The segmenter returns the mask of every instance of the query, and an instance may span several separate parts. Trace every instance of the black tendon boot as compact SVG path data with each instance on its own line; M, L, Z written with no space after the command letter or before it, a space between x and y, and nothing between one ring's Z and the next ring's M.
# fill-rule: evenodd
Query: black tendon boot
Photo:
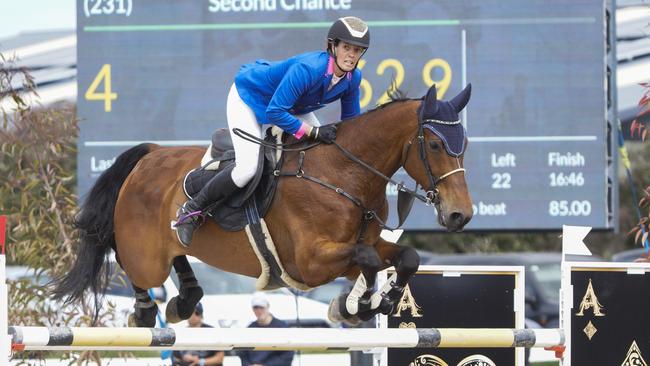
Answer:
M203 211L211 204L226 199L240 188L232 181L231 174L234 166L230 166L216 174L201 190L194 198L188 201L178 210L177 214L176 223L174 224L179 242L186 247L190 245L194 231L203 223L206 212Z

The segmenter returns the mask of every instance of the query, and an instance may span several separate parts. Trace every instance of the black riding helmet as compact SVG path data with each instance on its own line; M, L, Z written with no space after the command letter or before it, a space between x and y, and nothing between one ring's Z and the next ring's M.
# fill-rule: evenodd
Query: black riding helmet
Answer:
M343 41L353 45L359 46L368 49L370 42L370 36L367 24L359 18L351 16L339 18L339 19L333 23L329 30L327 38L328 40L328 49L331 53L331 45L337 46L338 41Z

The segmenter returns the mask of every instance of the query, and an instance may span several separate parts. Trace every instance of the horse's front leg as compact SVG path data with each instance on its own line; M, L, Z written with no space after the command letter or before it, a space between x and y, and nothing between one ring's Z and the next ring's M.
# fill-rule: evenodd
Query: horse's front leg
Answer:
M376 314L376 306L373 308L371 299L376 279L377 272L381 269L382 263L380 258L374 247L362 244L356 244L353 259L353 263L359 267L360 273L353 287L349 293L344 293L330 303L329 316L330 320L335 321L343 321L349 324L358 324L360 321L369 319Z
M413 275L417 272L420 262L420 258L416 250L410 247L400 246L394 243L388 242L380 238L376 246L377 251L384 262L394 266L395 272L378 291L373 294L371 298L371 307L377 309L383 314L388 315L394 312L397 304L403 295L405 287Z

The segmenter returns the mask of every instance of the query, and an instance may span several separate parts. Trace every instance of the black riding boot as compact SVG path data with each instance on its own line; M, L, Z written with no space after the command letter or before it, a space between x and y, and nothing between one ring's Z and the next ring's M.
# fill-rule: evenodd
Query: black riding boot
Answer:
M187 247L190 245L194 231L202 224L206 213L204 211L208 206L216 202L224 200L240 188L232 181L231 174L234 166L231 166L218 173L196 194L194 198L186 202L178 211L175 225L177 236L181 244Z

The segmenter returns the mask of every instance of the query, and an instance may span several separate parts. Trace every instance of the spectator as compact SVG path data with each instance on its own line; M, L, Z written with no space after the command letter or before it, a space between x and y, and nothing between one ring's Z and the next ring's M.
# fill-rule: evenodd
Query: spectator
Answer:
M238 353L243 366L290 366L292 362L294 353L293 351L240 351ZM254 294L251 303L253 311L257 319L248 326L250 328L288 328L287 323L282 320L275 318L269 311L270 305L267 299L263 294L258 292Z
M172 357L172 366L219 366L223 365L224 355L224 351L197 351L193 350L191 351L174 351ZM189 327L213 327L203 322L203 308L201 303L197 303L195 310L188 320Z

